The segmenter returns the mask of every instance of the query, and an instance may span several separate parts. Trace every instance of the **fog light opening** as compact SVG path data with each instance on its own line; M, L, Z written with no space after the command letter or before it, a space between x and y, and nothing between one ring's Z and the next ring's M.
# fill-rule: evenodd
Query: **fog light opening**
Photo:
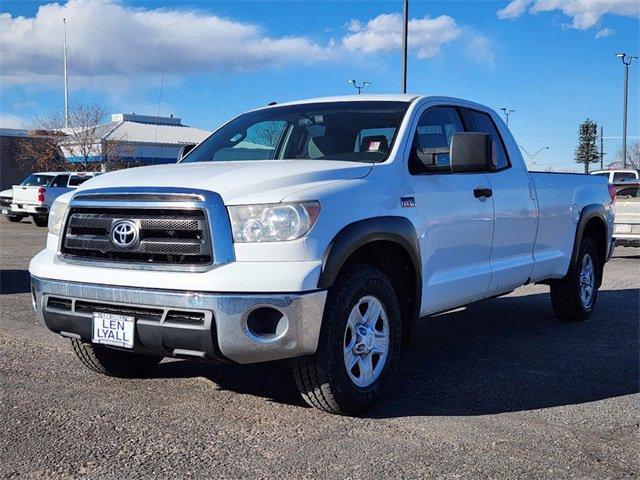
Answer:
M288 319L283 313L273 308L267 307L260 307L250 312L247 318L247 328L250 334L260 340L268 340L277 338L284 334L288 327Z

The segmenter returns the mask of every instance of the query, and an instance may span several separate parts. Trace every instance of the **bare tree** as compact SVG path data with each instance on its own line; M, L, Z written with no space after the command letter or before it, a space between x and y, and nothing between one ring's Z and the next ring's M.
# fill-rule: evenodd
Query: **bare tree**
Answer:
M59 111L34 119L33 127L28 134L34 141L26 142L20 156L25 160L29 159L41 170L63 169L68 170L104 170L111 169L108 164L119 165L124 157L131 153L131 146L121 141L115 141L105 140L105 136L109 133L112 126L106 122L106 109L100 104L85 104L83 105L73 105L68 112L68 127L65 128L64 113Z
M636 141L634 144L630 145L627 149L627 156L626 163L628 168L640 169L640 142ZM609 163L609 168L622 168L624 164L622 157L622 150L619 150L616 156L616 160L610 164Z
M61 132L37 129L29 130L29 137L20 138L17 151L17 159L20 165L19 169L24 173L28 171L52 171L66 169L66 161L58 143L63 136Z
M283 130L282 122L276 121L263 122L260 127L255 130L252 135L248 135L248 140L263 146L268 147L275 148L282 134ZM249 139L250 136L254 137Z

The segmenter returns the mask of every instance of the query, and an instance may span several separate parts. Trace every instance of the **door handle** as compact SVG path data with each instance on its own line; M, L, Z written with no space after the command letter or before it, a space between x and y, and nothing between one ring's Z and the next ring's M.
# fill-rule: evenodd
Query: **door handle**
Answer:
M490 188L477 188L475 189L474 190L474 196L477 198L486 197L488 198L492 196L492 189Z

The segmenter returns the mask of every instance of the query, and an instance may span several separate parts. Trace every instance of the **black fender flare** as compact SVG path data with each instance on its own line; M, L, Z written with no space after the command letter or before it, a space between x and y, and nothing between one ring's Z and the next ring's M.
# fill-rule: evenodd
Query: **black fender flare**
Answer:
M581 209L580 217L577 225L571 260L570 267L570 271L578 267L578 252L586 227L590 220L597 218L603 222L605 229L604 245L606 250L611 247L606 243L609 236L606 212L603 205L595 204L590 204ZM603 269L607 256L607 252L605 249L604 256L604 261L600 262L600 268ZM602 270L599 276L599 285L602 280Z
M416 299L412 314L415 319L419 316L422 293L422 283L420 250L417 233L413 224L408 218L396 216L383 216L365 219L349 224L341 229L327 247L323 256L322 267L318 287L324 289L331 287L341 269L353 253L366 244L378 241L389 241L397 244L406 251L411 260L414 269L416 289L415 294Z

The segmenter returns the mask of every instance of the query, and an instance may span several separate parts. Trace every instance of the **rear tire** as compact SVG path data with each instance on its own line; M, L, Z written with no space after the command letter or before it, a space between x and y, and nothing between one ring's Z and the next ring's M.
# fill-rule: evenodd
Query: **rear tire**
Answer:
M373 267L362 265L352 265L339 275L333 287L329 290L317 352L311 357L300 360L293 364L293 371L298 388L305 401L311 406L330 413L347 415L360 413L372 405L391 381L398 362L401 342L401 310L392 285L385 275Z
M16 223L20 222L22 221L24 217L20 216L6 216L6 218L9 222Z
M159 364L163 357L153 356L113 349L105 346L86 343L76 339L71 339L72 346L75 353L84 366L95 372L110 376L124 378L136 378L143 377Z
M34 224L39 227L47 227L48 223L48 216L35 215L32 218Z
M582 239L575 263L564 278L560 280L556 280L551 283L551 301L557 317L567 321L582 321L587 319L593 311L597 297L598 289L600 282L600 258L596 247L593 241L588 237Z

